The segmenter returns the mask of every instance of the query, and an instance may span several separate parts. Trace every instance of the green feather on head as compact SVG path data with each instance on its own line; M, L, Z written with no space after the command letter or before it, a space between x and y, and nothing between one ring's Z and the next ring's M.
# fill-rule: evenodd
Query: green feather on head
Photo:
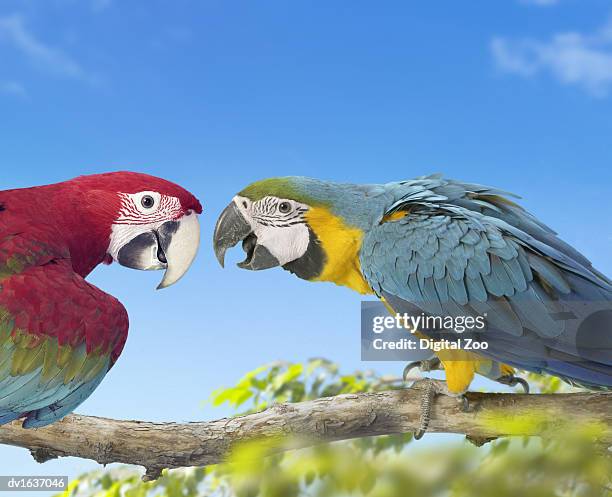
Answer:
M270 178L254 182L238 193L239 196L245 197L255 202L269 196L289 199L312 206L329 206L332 202L326 201L309 191L309 179L301 177L290 176L282 177Z

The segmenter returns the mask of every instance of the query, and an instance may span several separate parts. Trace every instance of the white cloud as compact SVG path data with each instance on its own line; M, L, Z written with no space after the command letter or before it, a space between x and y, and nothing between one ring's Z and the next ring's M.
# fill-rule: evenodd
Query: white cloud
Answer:
M494 38L491 43L491 50L497 66L503 71L526 77L532 77L542 72L547 72L564 84L580 86L594 96L602 97L607 95L612 86L612 21L594 34L586 35L574 32L556 34L548 41L540 41L528 38L518 39Z
M93 78L87 74L77 62L59 49L47 45L35 37L26 27L21 16L17 15L12 15L5 17L0 17L0 42L4 42L10 44L24 55L35 65L40 68L57 75L70 78L85 80L92 82Z
M559 0L521 0L521 3L528 4L530 4L540 6L550 6L555 5L559 3Z
M506 72L515 73L524 76L529 76L535 73L537 69L537 64L526 57L518 48L516 42L510 42L502 38L494 38L491 43L491 51L498 66Z
M14 81L0 81L0 93L9 95L16 96L23 98L27 97L27 93L25 89L21 84Z

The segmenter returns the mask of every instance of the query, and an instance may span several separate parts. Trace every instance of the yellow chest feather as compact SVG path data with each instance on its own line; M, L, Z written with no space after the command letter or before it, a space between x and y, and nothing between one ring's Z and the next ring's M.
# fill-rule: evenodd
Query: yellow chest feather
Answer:
M362 294L369 294L373 293L370 287L362 275L359 258L359 251L361 247L363 236L363 231L357 228L346 225L343 220L331 213L328 209L321 207L313 207L305 215L307 222L316 235L326 256L326 262L322 272L314 281L326 281L350 288Z

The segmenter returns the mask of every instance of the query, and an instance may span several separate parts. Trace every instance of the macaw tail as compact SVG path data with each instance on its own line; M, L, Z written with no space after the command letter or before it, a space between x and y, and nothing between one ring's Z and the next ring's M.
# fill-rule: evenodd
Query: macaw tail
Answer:
M603 391L612 390L612 289L604 279L600 285L567 270L563 276L573 291L566 294L559 294L557 300L552 303L551 317L558 322L562 322L561 332L553 336L543 336L532 330L527 322L522 337L500 337L498 333L496 338L489 342L490 348L489 353L494 357L501 357L509 364L518 368L557 376L569 384L574 386Z

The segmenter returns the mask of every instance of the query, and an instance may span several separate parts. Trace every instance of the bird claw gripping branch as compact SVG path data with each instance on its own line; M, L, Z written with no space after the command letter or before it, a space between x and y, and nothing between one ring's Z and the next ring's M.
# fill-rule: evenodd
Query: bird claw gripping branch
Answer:
M467 398L464 394L458 395L451 393L445 383L442 381L426 378L415 381L412 386L413 389L422 390L420 405L420 414L419 427L414 435L415 440L421 439L428 429L432 414L433 405L437 396L442 395L450 397L459 401L461 405L461 409L464 413L469 411L469 402Z

